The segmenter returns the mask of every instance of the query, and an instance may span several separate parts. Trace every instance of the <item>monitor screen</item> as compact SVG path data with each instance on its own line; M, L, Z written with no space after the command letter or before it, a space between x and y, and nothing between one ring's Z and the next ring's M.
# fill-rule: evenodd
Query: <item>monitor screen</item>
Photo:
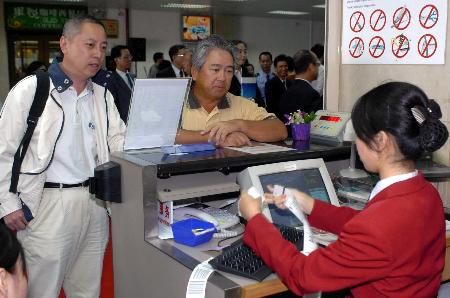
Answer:
M330 203L330 199L321 174L318 168L313 168L309 169L306 169L282 172L262 175L259 176L260 182L264 192L268 192L267 186L277 184L289 188L294 188L304 192L317 199ZM301 222L287 209L280 209L273 205L269 205L269 208L273 223L290 226L300 226Z
M339 207L339 202L326 166L323 160L319 158L317 159L298 160L292 161L261 165L250 167L239 173L237 179L241 189L245 190L254 186L259 193L269 192L267 186L276 184L288 188L295 188L308 194L314 198ZM276 224L285 225L293 227L297 227L301 225L299 220L287 209L282 210L271 204L263 204L262 209L262 213L271 221Z

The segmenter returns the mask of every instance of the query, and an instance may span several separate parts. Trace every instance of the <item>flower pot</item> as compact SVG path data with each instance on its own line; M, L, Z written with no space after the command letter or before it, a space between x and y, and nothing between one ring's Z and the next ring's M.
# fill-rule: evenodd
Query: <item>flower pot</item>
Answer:
M298 124L291 124L292 135L292 139L295 140L309 140L310 136L310 127L311 127L310 123L302 123Z
M292 148L297 150L304 151L309 150L310 148L310 144L309 140L294 140L292 146Z

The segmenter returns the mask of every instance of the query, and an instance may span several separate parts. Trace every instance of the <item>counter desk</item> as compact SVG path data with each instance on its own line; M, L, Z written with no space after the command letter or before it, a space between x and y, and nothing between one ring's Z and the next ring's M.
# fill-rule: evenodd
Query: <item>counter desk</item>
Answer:
M156 151L138 151L131 153L114 153L111 159L121 165L122 179L122 204L112 204L111 211L115 297L185 297L188 280L193 269L201 262L216 255L216 252L202 252L200 247L193 248L175 243L173 240L162 240L158 238L158 202L180 201L192 198L222 198L226 194L238 195L239 187L236 183L236 174L248 166L305 159L323 158L331 177L338 175L339 170L349 166L350 146L346 145L334 146L316 145L312 144L301 150L296 150L253 155L229 149L218 149L214 151L201 152L182 155L169 155ZM261 283L237 276L216 271L210 276L206 288L206 297L260 297L288 290L274 274L270 276ZM450 177L450 168L433 164L423 163L418 166L428 178L438 179ZM450 279L450 265L446 263L443 280ZM450 263L450 235L448 233L446 259Z
M112 204L111 211L115 297L185 297L188 280L193 269L201 262L212 256L197 249L177 244L170 240L162 240L158 238L158 201L173 201L205 197L212 198L228 194L238 195L239 187L236 182L237 173L249 166L304 159L323 158L331 175L336 175L341 168L347 167L350 154L350 145L330 146L312 144L299 150L268 153L254 155L225 148L217 150L180 155L169 155L158 152L149 152L139 151L131 153L113 153L111 159L121 165L122 181L122 203ZM273 275L261 283L229 274L214 272L209 278L206 288L206 297L256 297L284 291L284 285Z

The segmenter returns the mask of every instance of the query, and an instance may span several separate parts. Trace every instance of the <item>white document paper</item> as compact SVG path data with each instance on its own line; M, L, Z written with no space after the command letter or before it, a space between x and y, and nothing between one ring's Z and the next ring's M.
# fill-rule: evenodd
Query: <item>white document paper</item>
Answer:
M445 64L447 27L447 1L437 0L405 0L401 1L383 0L342 0L343 11L342 16L342 41L341 46L342 64Z
M208 262L213 258L211 258L196 266L192 272L188 284L186 294L186 298L202 298L206 297L205 292L207 281L210 275L214 272L214 268Z
M132 99L129 114L124 146L124 150L160 147L164 145L173 145L174 143L184 102L189 90L190 84L190 78L181 78L179 79L136 79L133 91Z

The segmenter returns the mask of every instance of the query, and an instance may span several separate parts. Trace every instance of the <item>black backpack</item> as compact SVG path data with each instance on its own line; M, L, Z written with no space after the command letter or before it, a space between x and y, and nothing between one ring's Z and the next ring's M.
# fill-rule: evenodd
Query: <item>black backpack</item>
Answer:
M43 71L39 71L35 73L37 80L37 84L36 91L33 102L31 106L27 120L27 128L16 152L14 158L12 169L11 178L11 182L9 191L13 193L17 193L17 187L21 166L33 134L39 119L42 114L46 104L49 93L50 84L49 77L48 73Z

